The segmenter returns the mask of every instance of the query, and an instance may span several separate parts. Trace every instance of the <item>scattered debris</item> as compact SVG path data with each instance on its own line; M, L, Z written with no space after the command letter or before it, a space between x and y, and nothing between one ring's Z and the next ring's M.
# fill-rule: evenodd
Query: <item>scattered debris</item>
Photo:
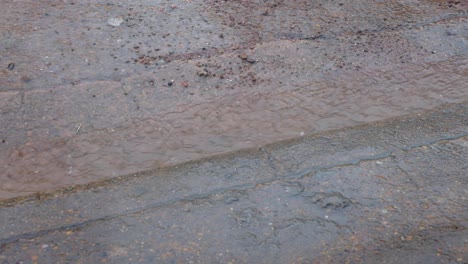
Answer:
M78 134L82 126L82 123L80 123L75 132L77 134Z
M206 77L210 74L205 70L200 70L202 71L198 71L197 74L198 76L202 77Z
M118 27L122 24L124 20L121 18L110 18L107 20L107 24L114 27Z
M244 54L239 55L239 59L240 58L243 60L247 60L248 59L248 55L244 53Z
M243 59L242 60L253 64L254 62L255 64L256 60L251 58L246 54L245 53L240 55L239 54L239 58Z
M256 60L251 58L247 58L246 62L247 60L247 62L252 64L256 63Z

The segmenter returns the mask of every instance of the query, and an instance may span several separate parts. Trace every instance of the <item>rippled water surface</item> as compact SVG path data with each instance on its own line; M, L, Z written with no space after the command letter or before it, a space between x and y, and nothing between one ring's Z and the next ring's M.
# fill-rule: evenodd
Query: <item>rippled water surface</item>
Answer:
M1 27L2 69L14 61L15 68L0 71L1 140L0 147L0 198L8 198L75 184L82 184L241 149L255 147L281 140L303 136L318 132L361 124L430 109L442 104L458 102L468 99L468 62L466 42L466 8L462 4L452 7L433 1L422 1L420 6L410 6L398 1L370 1L370 11L366 11L363 4L332 5L326 1L313 4L308 1L275 1L271 4L255 1L240 1L231 3L176 1L176 5L161 1L156 5L140 1L143 5L120 3L113 5L77 6L88 18L78 19L69 7L59 1L52 8L26 9L13 25ZM107 17L126 17L124 24L117 29L106 24ZM38 18L38 26L25 18L28 12ZM70 23L56 27L44 25L63 21ZM10 5L11 9L18 11L19 6ZM172 30L159 27L160 22ZM395 14L391 20L386 14ZM156 19L151 12L160 14Z

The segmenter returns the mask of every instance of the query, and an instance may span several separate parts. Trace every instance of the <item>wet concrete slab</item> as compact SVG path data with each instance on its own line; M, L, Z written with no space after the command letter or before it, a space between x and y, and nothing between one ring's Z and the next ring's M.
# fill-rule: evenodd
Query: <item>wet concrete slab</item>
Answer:
M196 162L192 162L175 167L150 171L129 177L115 178L102 183L30 198L19 203L5 204L0 208L1 219L0 232L0 259L5 263L27 262L68 263L126 263L131 262L156 263L401 263L402 258L409 263L464 263L467 259L467 194L466 161L468 157L468 106L466 102L438 108L432 111L346 129L341 129Z
M0 126L0 200L8 199L134 173L243 149L261 146L273 142L423 111L445 104L465 101L468 97L468 52L467 43L468 7L464 1L271 1L142 1L47 1L2 2L0 18L9 22L0 25Z

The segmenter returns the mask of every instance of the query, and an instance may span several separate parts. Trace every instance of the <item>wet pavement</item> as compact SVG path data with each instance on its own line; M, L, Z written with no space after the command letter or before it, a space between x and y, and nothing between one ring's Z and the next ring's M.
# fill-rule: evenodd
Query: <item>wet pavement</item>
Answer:
M468 103L439 108L426 113L348 129L333 131L169 168L150 171L130 177L115 178L99 185L92 185L46 195L0 208L0 262L5 263L402 263L460 263L466 263L468 255L468 220L466 162L468 158Z
M464 1L273 1L266 3L262 1L50 1L31 1L3 1L0 5L2 21L9 21L0 25L0 181L0 199L8 199L129 174L262 145L283 140L428 110L440 105L465 101L468 97L468 51L467 44L468 6Z
M467 223L468 97L468 3L464 1L415 0L411 1L349 0L341 1L273 0L220 1L216 0L46 1L0 1L0 96L0 263L397 263L468 263Z

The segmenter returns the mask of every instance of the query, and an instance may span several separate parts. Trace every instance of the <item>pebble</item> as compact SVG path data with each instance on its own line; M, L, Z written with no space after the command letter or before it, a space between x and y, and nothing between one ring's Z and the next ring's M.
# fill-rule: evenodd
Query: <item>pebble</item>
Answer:
M247 58L246 60L247 62L252 64L256 62L256 60L251 58Z
M239 55L239 57L240 58L245 61L253 64L254 62L255 64L256 60L251 58L249 58L247 54L243 54Z
M111 26L118 27L122 24L124 20L121 18L110 18L107 20L107 24Z
M13 70L15 68L15 64L14 63L10 63L9 65L8 63L7 69L9 70Z
M204 70L200 70L202 71L198 71L197 74L198 76L203 77L207 77L208 76L208 72Z

